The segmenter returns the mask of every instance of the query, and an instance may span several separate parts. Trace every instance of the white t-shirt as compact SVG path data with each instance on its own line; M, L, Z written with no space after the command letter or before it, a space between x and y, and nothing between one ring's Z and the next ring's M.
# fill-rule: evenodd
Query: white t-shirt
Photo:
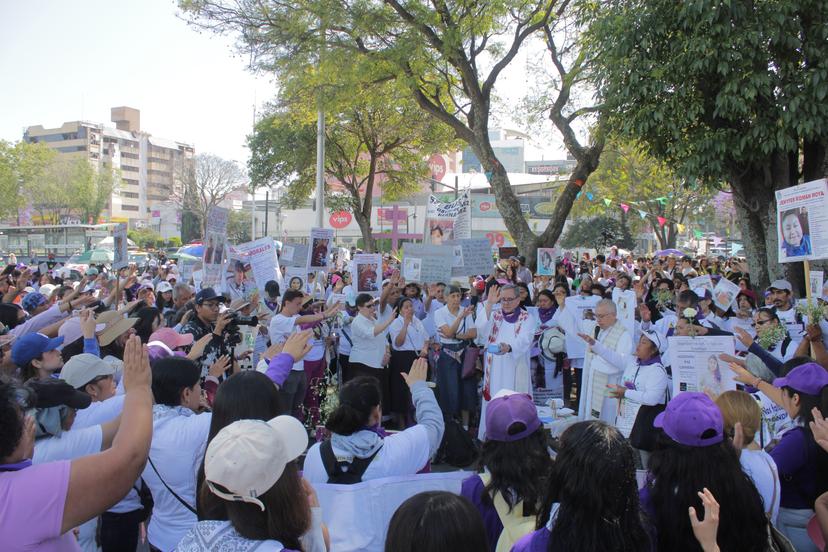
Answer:
M374 336L374 328L379 322L369 319L361 314L358 314L351 324L351 337L353 341L353 345L349 357L350 363L360 363L377 369L382 368L382 360L386 350L388 329Z
M437 333L440 342L446 344L459 344L461 341L455 338L448 338L443 336L439 330L442 326L447 326L451 327L464 308L460 306L457 315L450 313L448 306L444 306L438 310L434 315L434 320ZM465 320L461 321L457 327L457 332L464 333L475 327L475 322L471 315L467 315Z
M352 348L353 337L351 336L352 330L350 325L353 319L351 316L344 312L343 311L341 325L339 329L340 337L338 343L338 354L346 356L349 356Z
M272 317L268 328L270 339L272 344L281 343L286 341L289 335L296 331L296 327L295 323L299 316L298 314L288 317L280 313ZM304 371L304 363L303 359L294 364L292 370L297 371Z
M428 337L427 333L421 321L414 316L406 331L406 335L405 340L402 346L397 346L395 340L402 330L404 321L401 316L393 321L387 330L391 338L391 345L393 350L402 351L412 351L419 352L423 347Z
M73 429L80 429L109 422L122 413L125 395L116 395L104 401L96 401L91 403L90 406L84 409L77 410L75 420L72 426Z
M191 507L195 508L196 482L197 472L204 456L211 419L211 413L196 414L183 406L173 408L163 405L154 405L153 410L153 434L149 457L166 484ZM165 551L173 549L186 533L197 521L197 517L178 501L165 487L148 460L142 475L154 498L154 510L148 529L148 540L154 546Z
M96 425L90 427L74 429L62 432L59 437L46 437L36 440L32 462L38 464L63 460L73 460L85 456L97 453L101 451L103 435L101 425Z
M771 511L771 521L775 524L778 516L781 491L779 477L775 463L771 456L763 450L754 450L742 449L740 457L740 462L743 470L752 480L762 498L765 512Z

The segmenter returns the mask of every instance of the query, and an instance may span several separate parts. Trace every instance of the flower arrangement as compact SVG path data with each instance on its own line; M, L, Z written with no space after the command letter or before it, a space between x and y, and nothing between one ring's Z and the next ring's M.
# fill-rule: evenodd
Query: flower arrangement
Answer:
M692 308L685 308L682 313L683 317L691 320L696 319L698 313L696 309Z
M819 301L812 299L796 304L796 312L808 321L808 324L814 325L819 323L822 319L828 319L828 305L821 305Z
M661 308L665 308L669 307L672 303L674 297L672 292L668 290L656 290L653 295L658 307Z
M787 335L787 331L784 326L777 324L769 324L757 331L757 340L760 346L765 349L768 350L783 340Z

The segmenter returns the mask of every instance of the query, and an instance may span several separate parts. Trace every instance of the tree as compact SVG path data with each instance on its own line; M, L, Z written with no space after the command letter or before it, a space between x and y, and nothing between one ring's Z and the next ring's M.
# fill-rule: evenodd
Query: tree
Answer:
M21 210L27 207L31 194L27 192L40 183L45 175L49 166L58 155L56 151L43 144L33 144L22 141L13 144L0 140L0 190L3 200L0 204L0 216L17 215L19 225ZM42 189L45 193L50 194L50 190Z
M344 210L351 212L360 228L366 252L376 251L371 222L374 195L378 185L382 187L383 198L389 201L408 196L421 190L423 180L428 173L426 157L447 147L452 143L450 130L445 125L426 115L400 91L398 83L389 81L374 86L365 91L349 86L328 87L326 97L326 131L325 170L327 185L326 203L331 211ZM313 96L302 90L302 78L288 83L289 99L276 112L259 122L249 142L251 151L250 172L254 182L287 183L284 201L291 208L304 201L314 188L316 168L315 149L316 134L315 125L309 118L315 115Z
M250 211L232 209L228 211L227 230L227 237L230 242L237 244L251 241L251 215Z
M646 225L652 228L661 249L676 248L680 225L686 225L714 198L715 190L697 185L682 185L681 179L662 161L650 156L642 146L635 142L612 139L605 148L598 167L582 190L581 200L577 202L572 212L573 216L595 215L607 212L617 213L630 220L629 227L636 232L643 231ZM603 200L613 200L608 206ZM625 211L619 204L628 205ZM667 222L661 224L659 217Z
M742 230L752 279L762 288L783 270L778 264L774 194L775 190L824 176L828 126L828 4L820 0L761 1L703 0L677 3L667 0L617 0L599 4L590 31L590 43L595 54L594 81L607 108L609 126L626 136L641 140L654 155L666 161L686 178L697 178L705 185L725 180L731 186Z
M98 171L86 158L74 158L70 163L68 178L66 185L70 207L77 212L84 223L97 223L100 215L110 203L112 193L120 179L119 173L113 171L110 165L102 165Z
M553 121L564 134L564 142L580 164L559 197L554 217L540 237L536 236L524 218L505 169L495 155L488 132L495 87L501 75L527 41L549 29L554 37L552 22L567 10L571 0L532 0L486 3L463 1L455 3L387 0L380 2L298 1L277 3L248 0L179 0L179 5L190 15L192 24L218 32L234 32L240 34L240 49L251 55L255 68L281 73L300 74L318 65L324 68L329 60L355 60L371 68L366 82L400 81L421 110L451 128L457 138L468 143L482 164L496 197L497 205L510 232L525 255L533 262L537 245L552 245L558 237L578 190L597 163L600 146L594 150L581 146L571 125L579 117L596 111L596 107L573 109L569 101L573 87L582 83L584 56L574 55L576 48L566 49L566 55L572 55L573 65L567 66L560 50L553 51L562 71L560 92L551 107ZM328 80L337 79L338 67L320 73Z
M192 163L183 163L176 168L177 190L173 196L173 200L181 206L183 211L193 214L198 220L201 238L205 235L207 217L211 208L217 206L227 198L230 193L244 186L246 179L244 174L236 162L224 159L212 154L198 154L194 158Z
M625 249L633 249L635 244L622 222L608 215L601 215L591 218L582 218L574 221L570 224L561 240L561 246L570 249L582 247L591 248L600 252L613 245Z
M143 249L159 247L163 246L164 242L164 238L157 232L149 228L144 228L140 229L136 229L128 230L127 234L129 239L133 241L139 248Z

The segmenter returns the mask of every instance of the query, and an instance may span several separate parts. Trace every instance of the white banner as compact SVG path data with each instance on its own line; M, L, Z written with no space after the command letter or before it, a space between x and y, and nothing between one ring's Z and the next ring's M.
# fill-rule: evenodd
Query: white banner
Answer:
M207 218L206 233L204 240L204 245L202 283L202 287L212 287L220 285L225 251L228 210L220 207L213 207L210 211Z
M468 190L450 203L443 203L434 195L429 196L425 221L424 242L436 245L441 245L446 241L471 238L471 203Z
M779 262L784 263L828 258L828 184L825 178L776 191L779 255Z
M737 389L733 374L726 362L720 360L719 355L723 353L734 356L734 336L727 336L672 336L668 338L668 351L673 380L673 396L686 391L702 392L708 394L714 398L725 391Z
M122 223L116 226L113 232L113 250L114 254L113 269L118 270L127 266L129 261L128 252L127 225Z

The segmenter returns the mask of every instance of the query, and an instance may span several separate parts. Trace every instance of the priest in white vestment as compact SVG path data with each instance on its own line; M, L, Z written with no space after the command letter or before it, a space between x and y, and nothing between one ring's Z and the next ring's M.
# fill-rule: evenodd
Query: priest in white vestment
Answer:
M484 346L484 377L481 416L479 435L481 442L485 437L485 416L487 403L501 389L510 389L520 393L532 394L532 387L530 371L530 355L537 322L527 311L519 308L519 296L517 286L507 285L500 288L494 286L490 289L485 304L479 311L476 321L477 332ZM495 308L499 301L500 309Z

